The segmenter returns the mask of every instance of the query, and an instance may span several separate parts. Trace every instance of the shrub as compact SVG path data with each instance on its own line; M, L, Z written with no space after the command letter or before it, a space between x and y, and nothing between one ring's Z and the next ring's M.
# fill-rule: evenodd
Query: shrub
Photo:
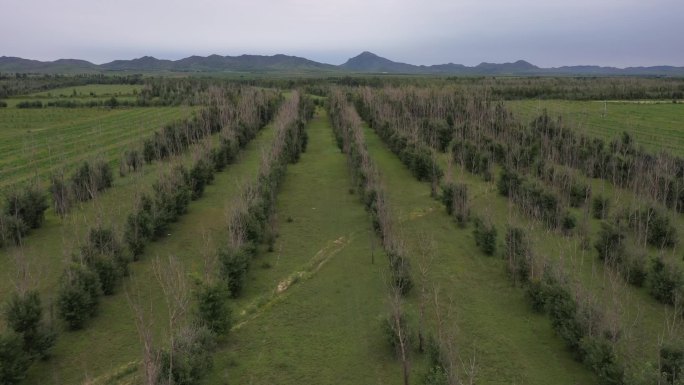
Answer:
M221 263L221 273L227 284L231 297L235 298L239 296L245 283L247 272L248 271L250 255L245 248L235 250L233 249L224 248L219 250L219 260Z
M2 240L0 243L7 243L11 242L15 244L19 244L24 236L28 233L29 229L22 219L12 216L4 215L0 215L0 237Z
M413 287L413 284L410 273L410 264L408 259L396 253L389 252L389 255L392 284L403 296L407 295Z
M142 167L143 161L143 157L138 150L132 149L134 150L129 150L125 152L124 157L124 163L126 167L127 167L129 171L136 171Z
M23 341L23 349L29 356L33 357L46 358L49 354L49 350L54 344L56 336L55 332L42 323L42 308L40 298L36 291L29 291L22 294L14 293L8 302L5 314L6 320L8 327L22 337Z
M664 376L668 384L674 384L679 383L684 375L684 347L675 345L671 343L661 347L659 352L660 364L660 371Z
M113 173L110 165L103 161L97 161L94 163L88 162L84 162L71 177L71 185L74 198L80 201L86 201L93 198L96 193L111 187L113 179Z
M665 263L666 262L661 257L652 259L651 267L648 278L649 288L651 295L659 301L666 304L675 305L678 294L684 286L684 276L677 265Z
M515 281L527 282L529 278L531 266L530 256L531 252L529 241L523 229L515 227L509 227L506 232L505 241L506 247L505 252L505 256L508 261L508 268Z
M175 167L172 173L168 174L163 177L153 185L154 195L153 215L154 221L155 235L159 236L163 234L169 224L176 221L179 216L185 214L192 195L189 181L190 177L186 169L181 166Z
M625 248L624 241L625 235L618 225L614 225L607 222L602 222L597 241L594 246L598 252L598 256L600 260L613 264L621 264L625 253Z
M0 383L7 385L19 384L24 379L30 364L30 359L26 352L22 349L23 342L21 336L12 332L0 334Z
M496 241L497 233L496 229L494 225L490 223L486 223L482 220L477 217L474 221L475 227L473 233L475 240L477 246L487 255L493 255L496 250Z
M67 324L70 329L74 330L82 328L87 320L96 314L99 298L101 294L101 286L97 274L85 266L77 264L72 264L65 272L62 277L57 300L58 311L60 316Z
M212 164L203 158L198 160L190 171L190 175L192 194L191 198L194 200L202 196L203 193L206 186L212 182L214 178L214 168Z
M30 185L22 189L15 189L9 192L6 196L6 204L4 209L4 213L9 216L13 216L22 220L23 223L31 229L35 229L40 227L44 220L44 211L48 208L47 199L45 192L35 185Z
M443 192L442 195L442 201L446 208L447 214L454 217L457 223L461 226L465 226L470 217L470 211L468 195L468 185L461 183L449 183L442 187Z
M576 227L577 223L576 217L573 215L568 211L566 211L561 221L561 225L563 232L567 234Z
M601 337L596 337L586 336L580 341L579 354L582 358L583 363L591 368L598 376L602 384L613 385L624 384L624 368L619 364L613 347L609 341Z
M590 187L586 184L582 182L576 181L570 187L568 194L569 205L576 208L581 206L585 200L587 200L590 193Z
M502 196L510 197L518 192L522 183L521 177L516 173L508 168L504 167L501 172L500 176L497 182L497 188L499 192Z
M403 343L407 346L410 344L408 329L408 323L404 313L399 316L399 325L396 325L394 317L392 316L383 319L382 326L385 338L388 344L394 352L398 352L401 344L400 335L398 328L402 330Z
M608 214L609 206L610 202L608 198L598 195L593 198L592 203L592 213L595 219L603 219L607 218Z
M539 280L529 281L526 291L526 296L530 301L533 310L539 313L544 312L546 308L546 295L543 282Z
M87 244L81 247L81 255L82 259L91 269L97 273L103 294L108 295L114 294L114 290L123 276L127 275L128 269L128 259L119 241L112 230L103 228L94 228L90 230Z
M154 235L154 228L152 208L152 202L147 195L142 195L138 201L135 210L127 218L124 230L124 240L135 261L144 250L145 245Z
M201 325L206 326L209 330L217 335L224 335L230 330L231 324L231 312L227 302L228 291L224 286L217 284L200 284L195 294L198 304L197 313L197 317Z
M172 353L165 349L160 352L160 360L158 378L158 382L162 384L171 383L175 385L193 385L198 384L200 380L209 370L213 364L211 352L215 346L215 337L207 327L186 327L177 334L174 340L173 351Z
M54 209L57 214L62 217L67 213L72 203L71 190L61 175L51 175L51 185L50 190L52 197L53 201Z
M645 255L634 253L625 253L623 264L621 271L624 277L627 282L638 287L642 287L646 281L648 275L646 263L647 259Z

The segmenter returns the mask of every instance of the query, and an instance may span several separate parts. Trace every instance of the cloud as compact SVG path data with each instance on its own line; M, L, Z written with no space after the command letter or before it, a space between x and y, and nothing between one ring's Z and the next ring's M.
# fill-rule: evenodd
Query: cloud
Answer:
M684 55L678 35L680 14L684 14L684 2L672 0L652 0L648 2L632 0L519 1L501 0L425 0L421 1L359 0L265 0L239 1L201 0L120 0L116 2L66 0L58 2L43 0L3 0L0 33L7 38L0 41L0 54L42 59L74 57L98 62L149 55L174 59L194 54L203 55L215 53L223 55L288 53L337 64L363 50L370 50L397 60L418 64L456 62L472 65L482 61L499 62L523 59L545 66L585 63L622 66L663 64L684 65Z

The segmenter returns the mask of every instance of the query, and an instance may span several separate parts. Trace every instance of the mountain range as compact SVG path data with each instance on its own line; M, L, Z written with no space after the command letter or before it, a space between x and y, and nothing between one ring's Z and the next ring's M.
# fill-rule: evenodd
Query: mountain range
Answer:
M313 72L346 74L351 73L449 75L581 75L589 76L634 75L684 76L684 67L664 66L618 68L586 65L543 68L522 60L511 63L484 63L474 66L450 63L426 66L396 62L366 51L340 65L325 64L300 57L280 54L270 56L254 55L229 56L211 55L206 57L200 56L193 56L178 60L165 60L147 56L130 60L117 60L99 65L84 60L70 59L61 59L53 61L42 61L4 56L0 57L0 72L14 73L119 73L164 72Z

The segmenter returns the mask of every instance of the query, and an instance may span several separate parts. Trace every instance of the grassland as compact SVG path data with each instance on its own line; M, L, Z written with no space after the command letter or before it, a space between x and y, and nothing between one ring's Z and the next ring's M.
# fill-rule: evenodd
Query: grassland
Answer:
M69 169L86 159L101 157L116 167L124 150L138 146L141 141L164 124L187 116L191 113L191 109L180 107L106 109L96 108L70 109L59 108L37 109L20 109L10 108L0 109L0 151L3 155L0 161L0 188L35 177L47 177L52 170L63 168Z
M152 323L156 346L165 346L167 342L168 316L164 298L159 282L155 279L154 262L158 256L165 265L170 255L182 262L187 274L189 294L192 289L192 277L203 274L206 254L215 250L225 237L226 227L226 211L233 197L240 192L241 185L249 181L258 168L262 152L267 149L273 134L273 128L268 127L244 149L237 163L229 166L222 172L216 174L215 183L207 187L202 198L191 203L188 212L176 223L171 225L167 236L149 245L139 261L131 265L131 277L125 280L125 287L113 296L103 298L99 314L83 331L62 333L54 350L54 356L51 360L34 365L26 383L61 384L87 383L92 380L99 384L114 383L137 383L141 380L139 371L142 349L135 323L135 315L129 298L143 307ZM126 204L114 204L115 200L125 200L141 182L131 180L129 188L114 188L106 194L113 200L107 202L100 200L103 207L115 207L127 214ZM111 221L116 225L122 223L115 213ZM155 177L159 171L149 171L150 177ZM189 154L185 160L192 159ZM157 167L169 167L162 164Z
M319 109L316 116L308 125L309 147L298 163L289 166L284 185L278 196L276 216L279 236L272 253L263 253L254 261L243 296L236 301L235 309L240 316L228 343L216 355L215 369L206 381L210 384L240 383L249 384L281 384L322 383L355 384L365 383L392 384L400 381L400 369L390 349L384 344L380 321L386 310L385 299L387 289L382 278L386 273L386 259L370 227L369 219L356 195L349 194L350 183L344 155L337 150L326 113ZM276 288L285 286L289 281L293 284L278 294ZM373 265L371 245L372 240L376 244Z
M490 384L547 384L552 377L555 384L596 384L595 377L566 351L561 340L556 337L545 317L531 312L522 291L512 286L500 259L486 256L476 247L470 229L460 229L445 213L442 205L431 198L429 184L416 181L408 170L384 145L379 137L368 127L365 132L369 148L383 176L397 222L401 224L403 238L412 256L412 265L416 265L421 243L426 238L435 243L437 252L430 264L430 281L440 288L443 302L451 303L453 313L452 326L459 330L456 339L464 362L475 359L477 383ZM491 190L491 186L480 184L474 187L480 191ZM412 299L415 309L417 297ZM483 204L489 202L485 197Z
M142 90L142 86L138 85L116 84L93 84L89 85L52 89L52 90L35 93L28 95L30 97L35 98L48 97L46 98L57 97L72 97L117 96L130 96L136 94Z
M581 132L607 139L611 139L626 132L633 136L639 144L643 144L648 150L657 151L666 150L680 156L684 155L684 104L680 103L675 104L670 101L655 102L651 101L644 102L634 101L577 101L555 100L521 100L506 102L513 112L525 122L531 121L542 113L544 109L554 118L560 115L565 126L573 128Z

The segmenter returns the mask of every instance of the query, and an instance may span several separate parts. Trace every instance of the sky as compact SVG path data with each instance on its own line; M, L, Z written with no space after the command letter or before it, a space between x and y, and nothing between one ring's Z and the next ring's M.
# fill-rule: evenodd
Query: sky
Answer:
M15 56L40 60L67 58L83 59L99 64L118 59L130 59L147 55L163 59L178 59L192 55L289 54L331 64L340 64L363 51L370 51L395 61L424 65L450 63L476 65L482 62L510 62L522 59L543 67L589 64L620 67L662 65L684 66L684 0L351 0L252 0L248 1L220 0L0 0L0 56Z

